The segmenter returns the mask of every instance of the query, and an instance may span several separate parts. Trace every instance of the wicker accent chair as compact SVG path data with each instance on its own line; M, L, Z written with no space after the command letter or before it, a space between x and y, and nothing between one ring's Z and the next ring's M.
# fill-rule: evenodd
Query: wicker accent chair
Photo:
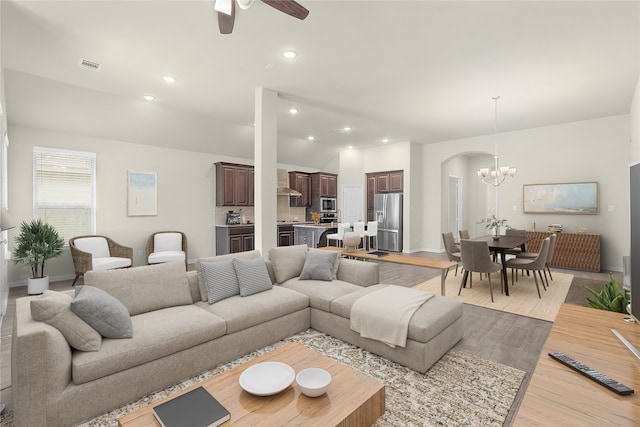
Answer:
M133 249L120 244L108 237L97 235L76 236L69 240L69 244L76 275L72 285L74 286L79 277L88 271L131 267L133 262Z
M146 246L146 260L147 264L155 264L176 261L184 261L187 269L188 259L188 240L185 233L178 231L160 231L149 236Z

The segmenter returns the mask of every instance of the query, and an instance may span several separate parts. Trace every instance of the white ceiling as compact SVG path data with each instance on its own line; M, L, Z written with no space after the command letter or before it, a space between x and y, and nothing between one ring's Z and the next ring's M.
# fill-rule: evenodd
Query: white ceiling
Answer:
M257 1L249 10L237 10L233 35L219 35L213 1L24 1L2 0L1 41L9 124L59 130L112 139L252 158L254 97L256 87L267 87L280 93L278 162L320 168L345 146L364 147L382 144L381 139L430 143L493 133L493 96L500 95L498 128L501 132L629 113L633 92L639 76L640 48L640 10L638 1L503 1L412 1L300 0L310 11L308 18L301 22ZM98 72L78 67L81 57L103 64ZM280 53L288 48L300 53L295 60L285 60ZM160 79L165 74L176 76L178 82L170 86ZM147 93L157 97L153 104L141 99ZM294 117L287 112L292 105L301 111ZM354 128L350 133L338 132L344 125ZM308 134L317 137L313 143L306 140Z

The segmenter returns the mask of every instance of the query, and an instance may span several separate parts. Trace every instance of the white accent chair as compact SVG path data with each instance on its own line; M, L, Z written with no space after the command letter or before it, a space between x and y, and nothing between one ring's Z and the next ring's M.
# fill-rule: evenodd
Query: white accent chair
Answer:
M337 233L327 234L326 238L327 240L327 245L331 247L330 241L334 240L336 241L336 245L334 246L342 247L341 243L344 235L345 229L349 229L351 224L347 223L338 223L337 229Z
M188 261L187 254L187 237L183 232L175 231L163 231L154 233L148 238L146 249L147 264L155 264L176 261L181 261L185 262L185 269Z
M375 238L375 245L374 247L377 251L378 247L378 239L377 241L378 233L378 225L377 221L368 221L367 226L365 231L366 249L369 250L371 246L371 238Z
M133 260L133 249L120 244L105 236L93 235L87 236L80 236L69 239L69 244L76 275L72 285L74 286L79 277L83 275L86 271L95 270L102 270L131 267Z

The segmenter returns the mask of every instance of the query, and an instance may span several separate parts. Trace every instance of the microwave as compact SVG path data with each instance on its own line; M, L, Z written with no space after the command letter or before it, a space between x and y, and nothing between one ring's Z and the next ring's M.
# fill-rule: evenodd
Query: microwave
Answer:
M337 210L337 199L335 198L320 198L320 212L336 212Z

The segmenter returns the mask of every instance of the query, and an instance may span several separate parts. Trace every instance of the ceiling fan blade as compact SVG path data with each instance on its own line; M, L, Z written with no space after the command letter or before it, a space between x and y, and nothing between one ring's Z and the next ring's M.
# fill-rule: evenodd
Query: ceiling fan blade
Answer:
M263 2L276 9L282 12L301 20L305 19L309 13L307 9L295 1L293 0L262 0Z
M219 12L224 13L228 15L231 15L232 11L233 0L215 0L214 7L215 10Z
M230 15L222 12L218 12L218 22L221 35L222 34L231 34L233 30L235 18L235 2L232 2L231 11Z

